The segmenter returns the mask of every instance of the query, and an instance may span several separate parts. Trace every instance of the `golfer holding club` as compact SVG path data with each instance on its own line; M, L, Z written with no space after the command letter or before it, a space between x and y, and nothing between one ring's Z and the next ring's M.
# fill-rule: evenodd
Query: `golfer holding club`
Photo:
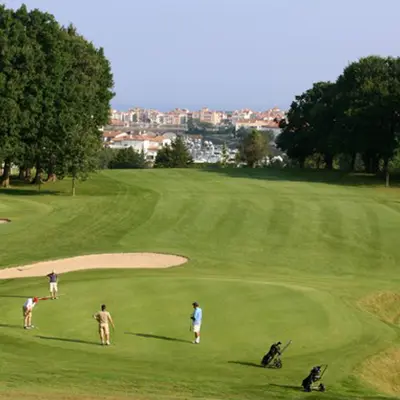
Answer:
M202 310L197 302L193 302L192 305L194 309L194 310L191 316L192 324L191 328L193 328L195 339L192 344L199 344L200 342L200 332L202 321Z
M115 330L115 326L111 316L109 312L107 311L106 310L106 305L103 304L101 307L101 311L100 311L93 315L94 319L99 323L99 333L102 345L107 344L105 345L110 345L110 336L109 323L111 324L114 330Z
M23 315L24 319L24 329L31 329L35 327L32 324L32 313L33 309L38 302L40 300L36 297L32 298L28 298L24 304L22 308Z

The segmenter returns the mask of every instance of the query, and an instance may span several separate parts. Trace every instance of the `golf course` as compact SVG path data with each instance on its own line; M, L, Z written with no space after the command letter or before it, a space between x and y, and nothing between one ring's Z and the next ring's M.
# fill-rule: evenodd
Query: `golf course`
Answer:
M11 221L0 225L0 268L5 269L93 254L154 253L184 257L188 261L169 268L108 268L59 272L59 300L39 302L33 313L34 329L24 331L21 308L27 298L49 296L46 275L0 279L0 398L13 400L178 399L390 399L400 397L400 187L385 188L384 183L368 176L349 176L321 171L295 172L288 170L226 168L210 170L182 169L112 170L98 172L76 186L76 196L72 196L70 179L38 186L12 183L10 188L0 190L0 217ZM100 346L96 322L92 317L104 302L117 327L111 333L111 346ZM314 365L328 364L323 380L327 392L303 393L301 383ZM274 342L291 343L282 355L282 369L260 368L260 360ZM195 300L203 310L201 343L194 346L189 317Z

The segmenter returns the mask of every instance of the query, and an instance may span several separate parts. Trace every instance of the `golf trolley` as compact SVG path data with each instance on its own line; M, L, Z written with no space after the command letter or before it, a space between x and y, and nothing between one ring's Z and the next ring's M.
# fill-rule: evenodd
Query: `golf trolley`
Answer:
M283 353L292 342L292 340L289 340L285 346L281 349L279 349L279 344L282 344L279 342L277 343L272 345L268 353L265 354L261 361L261 366L263 367L274 368L278 369L282 368L282 363L281 356Z
M325 364L321 364L323 365L313 367L309 374L302 382L302 386L306 392L310 392L314 390L322 392L326 392L326 388L325 386L321 381L322 378L326 371L329 365ZM320 382L320 383L317 385L312 385L317 382Z

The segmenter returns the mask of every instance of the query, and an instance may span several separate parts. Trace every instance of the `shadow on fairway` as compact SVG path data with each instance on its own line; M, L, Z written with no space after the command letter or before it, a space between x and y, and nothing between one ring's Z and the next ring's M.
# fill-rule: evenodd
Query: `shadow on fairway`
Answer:
M59 195L63 192L58 191L54 191L45 189L40 190L40 191L36 189L29 190L29 189L6 188L2 188L1 190L0 188L0 194L14 196L31 196L52 195Z
M0 324L0 328L13 328L22 329L24 328L20 325L4 324Z
M41 339L48 340L61 341L66 342L77 343L95 345L99 346L101 345L97 342L83 341L85 340L75 339L62 338L54 337L36 336L37 337Z
M236 364L249 367L263 368L260 364L252 363L253 362L237 361L228 361L228 363L232 364Z
M269 386L276 387L284 389L288 389L298 391L304 391L302 387L299 385L300 386L289 385L273 384L269 384Z
M349 173L342 171L334 171L307 169L302 169L288 168L284 169L264 168L213 168L208 168L198 170L205 173L224 175L234 178L248 178L266 181L308 182L329 184L345 186L361 186L384 187L385 183L385 179L381 176L363 173ZM400 175L393 174L391 181L391 187L400 187Z
M129 332L125 332L125 334L130 335L146 338L158 339L161 340L178 342L187 343L191 343L191 341L180 339L163 336L155 335L151 334L135 333Z

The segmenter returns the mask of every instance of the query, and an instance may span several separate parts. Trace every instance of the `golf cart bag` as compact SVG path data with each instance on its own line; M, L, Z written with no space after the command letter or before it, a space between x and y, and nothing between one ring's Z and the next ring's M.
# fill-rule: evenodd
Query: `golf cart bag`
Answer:
M282 361L280 357L286 348L291 344L291 339L285 346L282 350L280 348L281 342L279 342L272 344L270 350L264 356L261 361L261 366L265 368L265 367L274 368L282 368Z
M317 366L313 367L309 374L302 382L302 386L306 392L310 392L313 390L317 390L323 392L326 390L325 385L322 383L315 387L313 387L313 384L321 380L327 368L327 364L323 366ZM324 367L323 371L321 373L321 369Z

